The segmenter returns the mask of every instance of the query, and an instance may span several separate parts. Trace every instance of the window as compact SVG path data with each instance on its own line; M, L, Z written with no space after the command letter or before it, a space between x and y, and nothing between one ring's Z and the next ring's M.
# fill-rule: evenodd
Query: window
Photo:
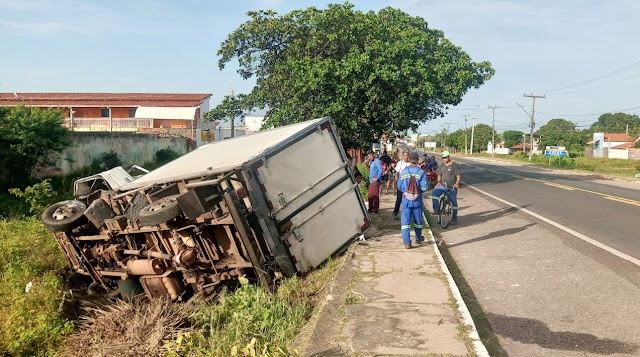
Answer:
M138 108L129 108L129 118L133 118L135 117L136 109Z
M108 108L101 108L101 117L106 118L104 117L109 117L110 115L109 116L110 112L110 109Z

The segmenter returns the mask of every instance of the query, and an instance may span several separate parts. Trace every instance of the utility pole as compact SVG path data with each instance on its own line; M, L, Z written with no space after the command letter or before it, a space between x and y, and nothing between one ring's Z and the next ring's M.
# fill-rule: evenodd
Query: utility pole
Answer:
M235 119L233 113L231 116L231 123L230 121L231 129L231 136L232 138L235 137L235 133L234 120ZM232 88L231 93L231 98L233 101L234 97L234 91Z
M472 117L472 129L470 145L470 155L473 155L474 134L475 126L475 117Z
M530 132L530 150L529 161L533 160L532 159L533 149L533 144L534 140L533 136L535 124L534 115L535 117L535 102L536 98L546 98L546 95L523 94L524 97L529 97L533 99L533 104L531 117Z
M467 117L470 115L463 115L465 124L464 130L465 138L465 155L468 154L467 136Z
M491 155L492 159L494 157L495 149L495 109L497 108L501 108L498 106L488 106L488 108L492 109L492 150Z

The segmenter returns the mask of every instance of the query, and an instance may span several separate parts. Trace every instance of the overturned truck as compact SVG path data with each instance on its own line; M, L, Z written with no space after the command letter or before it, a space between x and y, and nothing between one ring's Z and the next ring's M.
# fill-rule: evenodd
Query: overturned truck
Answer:
M150 297L167 297L174 300L213 293L226 282L233 282L243 275L265 286L271 286L276 278L305 274L345 248L369 226L369 218L345 153L331 119L327 117L205 145L135 180L120 167L79 181L75 185L76 199L57 203L46 209L42 216L45 226L55 234L57 241L74 272L91 277L91 290L115 296L143 292Z

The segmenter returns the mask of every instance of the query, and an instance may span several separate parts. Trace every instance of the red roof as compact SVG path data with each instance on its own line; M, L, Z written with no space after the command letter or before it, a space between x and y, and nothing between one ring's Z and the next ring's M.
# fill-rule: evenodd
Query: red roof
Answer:
M510 149L523 149L523 144L521 143L510 147ZM531 145L528 143L526 143L525 146L525 148L529 149Z
M628 142L626 143L612 147L614 149L622 149L633 148L635 144L635 142Z
M47 107L88 106L123 106L121 107L150 106L185 107L194 107L198 106L205 100L211 96L211 94L197 93L0 93L0 106L22 105Z
M604 141L623 142L628 142L633 141L633 139L629 134L623 133L604 133Z

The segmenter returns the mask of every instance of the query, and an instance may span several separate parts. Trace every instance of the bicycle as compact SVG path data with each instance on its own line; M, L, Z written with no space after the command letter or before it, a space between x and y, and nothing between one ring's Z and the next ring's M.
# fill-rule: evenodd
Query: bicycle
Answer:
M442 183L442 185L446 190L446 192L442 194L439 198L439 212L438 219L440 226L444 229L448 228L451 222L453 208L450 200L449 199L448 194L451 189L447 187L446 183Z

